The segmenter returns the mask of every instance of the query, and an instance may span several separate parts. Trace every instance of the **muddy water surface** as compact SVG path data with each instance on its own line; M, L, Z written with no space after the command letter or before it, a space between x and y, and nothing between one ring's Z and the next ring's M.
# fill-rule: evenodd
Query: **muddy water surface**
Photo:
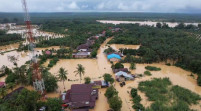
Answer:
M118 50L121 48L126 49L139 49L140 47L140 45L131 45L117 44L112 44L110 45L113 49Z

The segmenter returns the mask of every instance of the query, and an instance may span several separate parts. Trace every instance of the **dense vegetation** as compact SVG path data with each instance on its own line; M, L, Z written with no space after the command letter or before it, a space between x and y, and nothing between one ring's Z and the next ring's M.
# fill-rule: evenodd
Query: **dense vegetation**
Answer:
M122 100L121 100L119 96L118 98L118 91L116 91L116 90L113 86L109 86L111 87L108 87L105 93L106 98L107 97L110 108L114 110L115 111L120 111L122 106Z
M161 79L161 78L158 79L154 78L153 80L149 81L144 81L139 83L138 89L143 92L145 93L148 98L149 101L153 101L153 102L150 107L147 108L146 111L157 111L161 110L166 111L189 111L190 109L189 105L196 104L201 100L201 97L193 92L192 92L189 90L179 86L173 86L169 79L170 78L165 78Z
M18 34L6 34L6 32L5 31L1 31L0 29L0 46L5 45L7 45L13 43L18 42L22 40L21 36Z
M13 71L9 70L11 69L5 69L8 70L6 74L7 74L6 81L5 79L6 84L12 84L17 85L15 84L24 85L33 85L32 75L32 71L31 67L30 70L27 65L23 65L20 67L15 67ZM42 76L44 80L45 84L45 87L47 92L51 92L55 91L58 87L57 82L57 78L50 73L46 68L42 68Z
M62 38L53 39L51 40L47 40L43 41L38 44L37 43L37 47L41 47L56 46L67 46L72 48L76 48L77 46L81 44L86 43L87 38L88 38L95 35L100 33L105 30L107 30L109 26L113 26L111 25L105 25L95 22L88 20L84 21L80 20L58 20L52 21L50 20L42 24L43 26L42 30L47 31L49 31L57 33L61 33L66 35L66 37ZM103 40L99 40L101 44ZM96 47L96 45L92 46L95 47Z
M17 92L9 97L2 99L0 99L0 111L34 111L38 110L43 106L45 106L47 111L61 111L61 103L62 103L60 99L55 98L47 99L47 101L45 102L40 101L40 97L42 97L37 93L39 92L32 91L26 90L28 89L24 89L18 93Z
M168 28L155 28L146 26L142 27L140 27L137 25L118 25L123 29L124 29L123 33L116 35L114 39L110 41L110 43L125 44L130 44L137 45L141 44L141 47L137 50L131 49L127 50L126 49L124 53L127 55L123 62L131 62L146 63L150 63L164 61L171 60L175 62L175 65L191 71L194 73L197 73L200 77L201 75L201 42L197 39L196 38L197 36L193 33L189 31L192 29L186 29L174 28L176 29ZM134 57L139 55L139 58ZM197 31L197 33L199 32L201 31ZM197 83L201 85L199 82Z
M131 94L132 100L134 105L132 107L134 108L132 109L139 110L143 111L145 109L141 103L140 104L141 98L138 94L138 93L137 89L133 88L131 90Z

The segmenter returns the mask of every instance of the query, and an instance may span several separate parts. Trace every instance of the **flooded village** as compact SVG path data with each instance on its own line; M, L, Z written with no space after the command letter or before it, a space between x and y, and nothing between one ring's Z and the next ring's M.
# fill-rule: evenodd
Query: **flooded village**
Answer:
M109 106L107 97L105 95L107 88L112 86L118 91L118 95L121 99L122 103L121 111L134 111L132 98L130 94L132 88L138 88L139 83L144 81L151 80L154 78L169 78L173 85L178 85L187 89L201 96L201 87L197 85L196 78L198 76L189 76L193 73L191 72L175 66L169 66L162 62L156 63L147 64L143 63L136 63L135 69L131 69L129 63L122 63L125 68L116 69L112 67L114 64L118 64L120 61L126 57L120 49L133 49L137 50L142 46L140 45L111 44L107 44L115 37L113 36L108 36L100 46L97 51L96 58L91 58L92 49L91 48L94 43L99 39L106 36L106 31L103 30L100 34L90 36L84 44L80 44L77 48L73 50L72 58L68 59L64 59L60 58L56 64L48 69L56 78L59 72L60 68L64 68L67 72L67 80L63 81L57 81L58 87L55 92L48 93L44 96L47 98L59 98L63 101L62 108L67 107L67 111L70 109L73 111L111 111ZM31 56L30 51L17 51L20 43L16 43L7 45L4 46L0 46L0 67L6 66L11 69L16 66L9 60L9 56L15 56L17 59L16 63L19 67L23 65L30 60ZM45 39L35 39L38 40L47 40L56 38L60 38L65 37L60 34L56 34L48 32L41 31L37 28L33 30L35 37L45 37ZM63 49L59 46L50 46L52 47L38 48L35 49L35 55L41 55L45 54L49 55L53 54L52 49L56 50ZM141 98L141 104L146 108L150 107L153 102L154 101L150 101L144 92L137 91ZM160 71L150 71L152 75L148 76L144 74L147 66L151 66L160 68ZM6 33L19 33L23 37L26 31L19 30L16 28L12 28ZM82 65L84 67L85 71L82 76L76 75L78 64ZM195 105L191 105L190 108L197 111L201 110L201 103L199 100L199 103ZM104 80L104 74L110 74L114 81L113 83ZM1 87L6 86L5 82L7 74L0 78ZM52 59L48 59L41 65L47 68L50 63ZM85 78L88 77L92 80L89 84L85 84ZM33 86L26 86L24 87L30 90L34 90ZM115 50L112 52L104 52L109 48ZM114 27L115 32L114 33L118 32L121 28ZM17 85L14 89L20 88ZM64 49L69 49L69 47L65 47ZM24 42L28 42L25 39ZM82 109L84 110L77 110Z

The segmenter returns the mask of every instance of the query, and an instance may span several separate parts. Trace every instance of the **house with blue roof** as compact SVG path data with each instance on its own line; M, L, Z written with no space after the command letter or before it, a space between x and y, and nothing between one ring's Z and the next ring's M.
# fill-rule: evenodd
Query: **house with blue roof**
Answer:
M108 55L107 54L107 58L109 61L116 62L120 60L121 60L121 59L120 55L113 53Z

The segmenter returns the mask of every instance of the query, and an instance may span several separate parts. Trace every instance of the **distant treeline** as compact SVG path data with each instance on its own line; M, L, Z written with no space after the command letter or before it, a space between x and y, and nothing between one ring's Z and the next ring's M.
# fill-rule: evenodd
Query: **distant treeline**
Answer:
M0 29L0 46L4 45L8 45L8 44L17 42L22 40L21 36L18 34L6 34L6 32L5 31L1 31Z
M35 24L40 24L48 20L72 20L76 19L85 20L90 20L88 19L94 20L94 21L98 19L119 20L135 20L139 21L150 20L155 21L182 22L201 22L201 14L187 14L169 13L135 13L129 12L131 13L114 12L116 13L108 12L88 12L84 13L74 12L68 12L64 13L32 13L30 14L32 22ZM15 22L16 22L19 24L23 24L24 22L24 17L23 13L0 13L0 23Z

